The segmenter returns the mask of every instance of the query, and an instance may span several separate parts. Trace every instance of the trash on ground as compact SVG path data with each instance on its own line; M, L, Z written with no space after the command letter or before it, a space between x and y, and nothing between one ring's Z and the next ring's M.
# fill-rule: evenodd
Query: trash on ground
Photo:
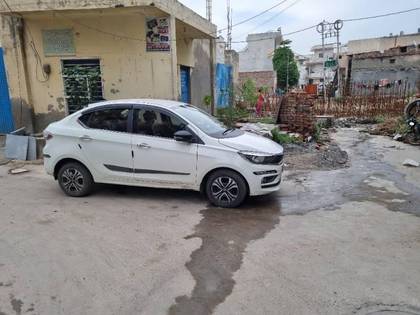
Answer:
M9 174L15 175L18 174L29 172L29 170L24 168L14 168L16 169L11 169L9 170Z
M405 160L404 160L403 164L404 166L413 167L419 167L420 165L420 163L411 159L407 159Z
M393 140L399 141L402 140L403 136L400 134L396 134L393 138Z
M239 126L241 130L246 131L260 135L265 136L263 137L272 138L271 131L277 126L273 124L253 123L246 123L244 124Z

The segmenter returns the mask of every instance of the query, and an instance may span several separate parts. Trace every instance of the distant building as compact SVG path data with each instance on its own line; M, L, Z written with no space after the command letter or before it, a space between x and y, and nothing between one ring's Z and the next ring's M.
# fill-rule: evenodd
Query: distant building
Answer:
M239 53L239 79L241 84L250 78L256 82L257 87L266 87L276 89L276 74L273 67L272 60L274 50L280 45L283 40L280 30L276 32L271 32L255 34L249 34L247 37L247 45L245 49Z
M308 60L306 61L307 75L307 84L318 84L324 82L324 73L323 71L324 67L324 63L329 60L334 60L336 57L334 44L326 44L323 49L322 45L318 45L311 48L312 54L308 56ZM330 68L325 68L325 80L330 83L334 78L336 67L332 67Z
M300 54L295 54L295 60L298 68L299 74L298 88L303 88L308 82L308 72L306 62L309 60L309 56L299 55Z
M409 34L392 35L385 37L355 40L347 42L347 52L341 59L340 65L346 69L345 73L348 81L359 82L367 81L376 82L380 85L386 84L391 86L396 82L400 84L402 81L407 82L411 89L415 89L416 83L420 81L420 32Z

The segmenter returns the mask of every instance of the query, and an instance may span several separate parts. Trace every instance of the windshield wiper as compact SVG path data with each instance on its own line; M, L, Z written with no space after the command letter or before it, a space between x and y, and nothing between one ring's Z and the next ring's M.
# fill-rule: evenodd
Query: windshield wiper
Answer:
M225 135L235 130L235 128L230 128L226 129L223 133L223 135Z

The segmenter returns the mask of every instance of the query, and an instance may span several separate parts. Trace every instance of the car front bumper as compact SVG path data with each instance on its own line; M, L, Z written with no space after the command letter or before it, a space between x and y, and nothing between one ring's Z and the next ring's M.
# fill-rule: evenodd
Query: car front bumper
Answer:
M252 196L263 195L271 193L279 190L282 178L283 168L283 163L277 165L260 165L248 171L247 178L246 177L249 187L249 194Z

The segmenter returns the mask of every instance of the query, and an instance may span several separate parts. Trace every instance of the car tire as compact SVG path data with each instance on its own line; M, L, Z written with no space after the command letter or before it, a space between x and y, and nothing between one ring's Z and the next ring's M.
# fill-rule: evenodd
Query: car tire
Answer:
M234 208L240 206L243 202L247 196L248 192L246 183L243 177L239 174L233 171L227 170L217 170L210 175L207 180L206 185L206 193L207 197L212 204L218 207L229 208Z
M65 164L59 169L57 177L60 186L64 193L72 197L81 197L89 195L92 191L94 183L92 176L86 167L79 163L75 162L70 162Z

